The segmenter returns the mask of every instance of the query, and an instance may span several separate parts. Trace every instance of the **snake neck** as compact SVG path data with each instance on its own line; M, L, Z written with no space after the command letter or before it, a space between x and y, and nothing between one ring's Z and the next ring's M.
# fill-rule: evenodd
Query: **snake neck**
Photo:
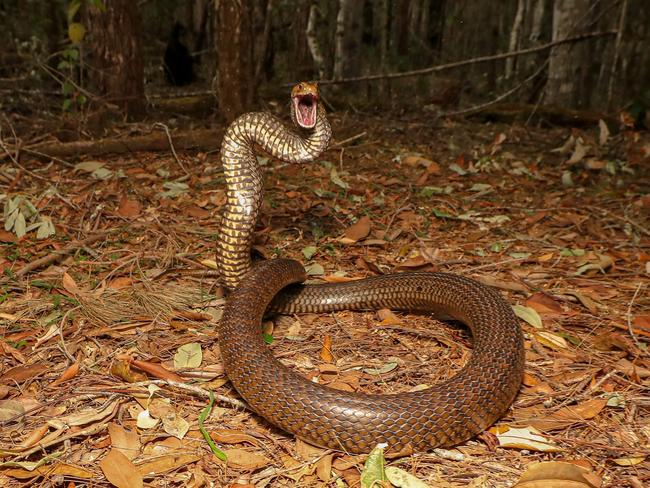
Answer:
M305 163L313 161L328 147L331 136L331 128L324 109L319 103L316 126L304 136L290 130L276 117L268 113L247 113L236 119L228 128L224 136L221 149L221 156L226 184L226 199L217 246L216 263L224 286L230 290L234 289L251 267L250 249L254 229L263 199L263 176L254 151L255 144L259 144L263 149L274 157L290 163Z

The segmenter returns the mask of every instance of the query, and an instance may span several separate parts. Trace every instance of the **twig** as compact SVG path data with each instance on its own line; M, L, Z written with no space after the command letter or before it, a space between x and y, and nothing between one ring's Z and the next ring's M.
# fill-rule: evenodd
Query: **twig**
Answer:
M335 143L330 146L330 149L338 147L363 137L367 134L367 131L363 131L363 132L356 135Z
M636 288L635 292L629 304L628 303L628 308L626 314L627 324L629 333L632 338L639 349L641 349L641 345L633 330L631 318L631 312L633 304L637 297L641 288L642 288L642 283L639 283Z
M197 396L205 398L209 398L210 394L208 390L201 388L197 386L183 383L171 380L153 380L135 383L128 386L147 386L151 384L162 385L168 385L178 389L187 391ZM239 400L223 395L218 394L213 392L214 398L219 401L223 402L242 409L249 410L250 408L247 404Z
M77 250L104 238L114 230L110 230L89 237L80 241L76 241L69 244L62 249L54 251L48 255L27 264L13 274L17 277L21 277L43 266L53 263Z
M495 104L506 98L518 90L531 80L538 76L546 67L549 64L547 59L535 72L516 85L516 86L491 100L485 103L473 106L466 109L458 110L459 111L441 113L440 116L453 116L462 115L479 111L487 107Z
M185 168L183 164L180 160L175 150L174 146L169 129L167 125L159 122L154 123L154 127L162 127L165 132L173 155L176 161L181 168L187 176L191 176L187 169Z
M616 30L609 30L582 34L554 41L538 46L499 54L483 56L455 62L433 66L421 69L395 73L373 75L338 79L319 80L318 83L322 85L328 85L361 82L367 81L399 78L419 76L478 63L492 61L529 54L550 49L558 45L575 42L591 38L618 34ZM285 84L285 86L292 86L293 84Z

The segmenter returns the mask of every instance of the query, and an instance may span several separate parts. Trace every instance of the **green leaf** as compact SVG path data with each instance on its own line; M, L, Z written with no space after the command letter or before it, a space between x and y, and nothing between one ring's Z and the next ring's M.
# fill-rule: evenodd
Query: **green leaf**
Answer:
M529 257L530 257L531 253L529 252L512 252L508 255L514 259L525 259Z
M574 185L571 172L567 170L563 172L561 179L562 185L565 187L573 187Z
M71 22L74 18L79 10L81 6L81 0L72 0L68 6L67 17L68 22Z
M465 170L456 163L453 163L449 165L449 169L455 172L461 176L467 175L467 171Z
M84 25L80 23L77 22L69 24L68 29L68 36L71 41L75 44L81 43L85 36L86 30Z
M312 258L314 254L318 251L317 247L313 246L308 246L304 248L303 247L302 252L306 260L307 259L308 260Z
M65 99L62 104L62 110L67 111L69 111L72 105L72 100L70 99Z
M542 320L537 311L529 307L521 305L512 306L515 315L537 329L543 329Z
M440 218L455 218L455 216L447 212L441 211L435 208L432 208L431 211L435 217Z
M50 236L55 234L56 232L54 225L49 217L42 217L42 220L38 228L37 233L37 239L44 239Z
M368 456L361 474L360 480L362 488L375 488L379 482L387 481L386 475L384 469L385 464L384 453L384 448L387 444L380 444L372 450Z
M468 190L471 191L476 192L480 192L492 189L492 185L488 184L480 183L476 183Z
M332 167L331 171L330 172L330 180L336 185L340 187L346 191L349 187L348 183L344 182L340 177L335 167Z
M317 263L312 263L306 266L305 267L305 271L308 276L315 276L324 275L325 273L323 266Z
M217 447L214 443L211 437L205 428L204 425L205 420L209 417L214 403L214 395L212 391L209 391L209 402L206 406L200 413L198 417L198 423L200 431L204 438L208 444L212 452L216 457L222 461L226 462L227 458L226 454Z
M433 186L424 186L420 191L420 195L426 198L433 197L431 196L437 195L444 194L446 190L441 187Z
M392 466L385 467L385 473L388 480L393 486L400 488L429 488L431 487L413 475L399 468Z
M269 345L273 343L274 339L272 335L270 334L264 333L262 334L264 342Z
M174 366L176 369L189 368L196 368L200 366L202 361L202 354L201 345L198 343L188 343L180 346L174 356Z

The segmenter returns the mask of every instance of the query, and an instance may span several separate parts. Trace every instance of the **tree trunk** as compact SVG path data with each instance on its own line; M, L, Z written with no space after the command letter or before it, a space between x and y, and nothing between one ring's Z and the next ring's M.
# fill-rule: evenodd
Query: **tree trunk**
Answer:
M388 69L389 37L389 6L390 0L379 0L374 3L375 12L374 15L376 37L378 41L379 61L379 73L386 73ZM389 97L389 81L384 79L379 81L379 90L380 100L386 101Z
M515 51L520 45L520 34L524 17L525 6L525 0L518 0L517 9L510 34L509 45L509 51ZM511 79L516 73L516 58L507 58L505 65L505 79Z
M325 68L325 62L324 58L318 37L317 26L319 14L319 8L317 3L313 3L310 7L306 34L308 45L313 61L315 67L318 73L319 78L321 79L325 78L326 69Z
M228 123L238 116L251 108L256 85L254 78L254 64L253 60L251 16L252 12L248 0L221 0L215 3L217 11L217 21L216 50L218 54L217 81L217 96L220 110Z
M130 116L135 117L141 116L145 110L144 81L144 68L141 41L141 32L140 17L136 6L131 0L113 0L107 3L103 11L89 4L87 12L90 51L89 55L91 68L88 72L96 91L105 97L107 101L117 104Z
M593 53L586 49L584 44L565 44L554 47L551 51L549 57L549 71L545 94L546 102L552 104L570 108L580 108L581 90L586 80L588 68L591 64L590 57ZM589 8L590 0L555 0L553 8L553 41L560 40L567 37L581 33L585 29L576 27L585 25L584 18Z
M311 9L311 0L300 0L298 4L295 8L295 12L291 16L290 26L291 32L291 56L296 61L289 66L291 78L295 81L312 79L314 76L314 65L309 48L309 41L307 37L307 33Z
M334 68L334 78L342 78L358 76L361 70L360 56L363 25L363 1L357 0L339 0L339 9L336 24L336 34Z

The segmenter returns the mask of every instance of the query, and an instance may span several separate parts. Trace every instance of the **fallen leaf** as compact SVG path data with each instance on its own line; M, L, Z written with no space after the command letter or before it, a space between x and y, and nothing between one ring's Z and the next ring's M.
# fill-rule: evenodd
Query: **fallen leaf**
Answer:
M371 228L371 222L369 216L363 216L354 224L348 228L345 232L345 237L341 239L341 242L348 244L354 243L368 236L370 232Z
M119 207L118 206L117 214L123 217L130 218L136 217L141 214L142 207L140 203L136 200L129 199L126 195L123 195L120 200Z
M540 331L534 333L535 338L542 344L552 349L556 350L565 349L569 347L565 339L560 335L549 332L544 331Z
M360 480L362 488L372 488L387 480L384 469L385 464L384 451L385 444L378 444L369 454L364 465Z
M42 363L36 363L34 364L17 366L6 371L0 377L0 384L11 384L15 383L19 384L26 380L31 379L50 369L48 368L50 367Z
M561 314L564 312L560 304L546 293L540 292L536 292L525 301L525 306L529 307L542 314Z
M512 308L516 316L523 320L532 326L538 329L543 329L542 320L537 311L529 307L521 305L513 305Z
M496 434L500 446L521 449L525 449L542 452L558 452L563 450L559 446L544 437L538 430L533 427L516 428L510 427L506 431Z
M211 430L210 435L212 439L218 442L228 444L238 444L247 442L254 445L258 445L259 444L258 440L254 437L248 434L246 434L238 430L228 429L216 429L212 431Z
M118 488L138 488L143 486L143 479L140 473L127 457L118 450L113 449L99 462L99 466L109 482Z
M127 459L132 460L139 455L141 446L138 434L132 430L127 430L120 425L113 422L108 424L108 432L111 440L111 444L114 449L122 453Z
M25 412L25 409L22 403L18 401L14 400L0 400L0 422L20 422Z
M202 364L202 354L201 345L198 343L188 343L180 346L174 356L174 369L197 368Z
M428 485L413 475L399 468L391 466L385 467L386 478L395 486L401 488L430 488Z
M521 477L514 488L599 488L600 484L592 482L594 473L583 467L571 463L554 461L546 462L535 462L528 465L526 470Z
M149 461L137 465L137 472L140 476L149 478L157 476L166 472L178 469L178 468L192 464L199 460L200 456L193 454L168 454L170 455L161 456Z
M332 338L329 334L324 336L323 341L323 345L320 351L319 356L324 362L329 363L334 363L334 358L331 351L332 345Z
M235 448L233 449L224 449L223 451L227 457L227 462L228 466L244 470L253 470L268 466L272 463L268 458L262 455L239 448Z
M615 464L622 466L634 466L639 464L645 461L646 457L644 454L639 456L632 456L621 458L617 458L612 460Z

